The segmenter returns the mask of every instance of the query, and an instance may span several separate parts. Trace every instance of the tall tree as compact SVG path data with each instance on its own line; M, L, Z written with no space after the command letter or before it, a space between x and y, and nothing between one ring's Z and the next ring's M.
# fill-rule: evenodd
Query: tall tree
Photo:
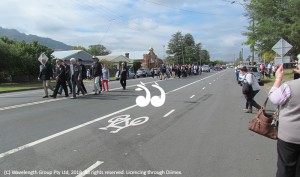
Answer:
M290 54L297 55L300 49L300 10L299 12L300 4L300 0L276 0L272 1L268 0L251 0L253 1L247 0L246 8L247 10L246 16L249 17L250 23L247 32L242 33L248 37L246 44L251 45L253 50L254 43L259 54L262 54L266 52L271 52L272 48L280 38L283 38L289 42L294 46Z
M102 56L107 55L111 53L111 51L107 50L106 47L100 44L96 44L98 45L90 45L88 51L91 55L100 56Z

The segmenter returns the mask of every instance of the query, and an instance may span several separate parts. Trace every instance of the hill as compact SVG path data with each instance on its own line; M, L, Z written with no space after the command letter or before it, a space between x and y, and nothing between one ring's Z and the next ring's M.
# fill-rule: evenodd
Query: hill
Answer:
M67 45L61 42L48 38L41 37L34 35L28 34L30 35L25 34L20 32L15 29L7 29L0 27L0 36L6 36L9 38L14 39L18 41L22 41L24 40L26 42L38 41L39 44L46 46L53 49L66 50L71 50L73 47L69 45Z

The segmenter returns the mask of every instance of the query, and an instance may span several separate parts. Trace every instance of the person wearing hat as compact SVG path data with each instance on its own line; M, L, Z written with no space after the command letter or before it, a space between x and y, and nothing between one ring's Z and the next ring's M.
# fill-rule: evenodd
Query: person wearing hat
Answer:
M101 82L100 78L102 77L102 68L101 63L100 63L98 58L95 56L93 56L93 59L94 61L92 65L92 74L94 87L94 91L95 91L94 95L98 95L98 93L101 94L102 88L102 84L99 82Z
M128 76L129 78L129 73L127 68L125 64L126 63L122 63L119 71L118 77L120 77L120 83L123 88L124 91L126 88L126 81Z
M253 74L249 73L248 74L248 69L245 67L241 68L241 70L244 77L243 83L247 83L252 87L251 91L249 91L246 95L245 93L246 103L246 109L245 113L252 113L252 108L253 106L258 109L262 108L261 107L254 99L255 95L260 91L260 87L256 78Z
M300 54L298 54L297 57L298 60L296 60L297 62L295 65L296 68L291 71L294 73L294 80L297 79L299 79L300 77Z
M52 65L45 60L47 59L42 59L41 61L39 77L38 76L38 80L42 80L43 82L44 93L44 97L42 98L48 98L48 88L53 91L54 91L54 90L50 84L50 80L52 79L53 75Z
M57 80L56 85L53 95L51 95L51 97L56 98L59 88L62 86L65 93L65 97L68 97L69 96L66 83L66 72L65 68L61 63L63 62L59 59L57 59L56 62L56 75L57 75L55 79Z

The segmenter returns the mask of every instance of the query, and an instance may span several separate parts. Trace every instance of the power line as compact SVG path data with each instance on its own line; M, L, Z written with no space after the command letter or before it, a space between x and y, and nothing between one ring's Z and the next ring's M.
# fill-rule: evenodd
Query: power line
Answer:
M154 4L160 6L166 7L172 9L174 9L186 12L194 13L199 14L211 15L215 15L217 14L202 12L189 10L180 8L174 7L164 4L160 3L147 0L144 0L145 2Z

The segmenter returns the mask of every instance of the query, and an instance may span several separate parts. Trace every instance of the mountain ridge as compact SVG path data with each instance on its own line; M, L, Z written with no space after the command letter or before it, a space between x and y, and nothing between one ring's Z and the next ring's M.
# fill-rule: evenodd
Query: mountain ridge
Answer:
M24 33L22 33L15 29L9 29L0 27L0 36L6 36L9 38L14 39L18 41L23 41L23 40L28 43L33 42L31 41L36 41L41 45L42 45L46 46L55 50L71 50L73 47L64 43L50 38L42 37L36 35L30 34L28 35Z

